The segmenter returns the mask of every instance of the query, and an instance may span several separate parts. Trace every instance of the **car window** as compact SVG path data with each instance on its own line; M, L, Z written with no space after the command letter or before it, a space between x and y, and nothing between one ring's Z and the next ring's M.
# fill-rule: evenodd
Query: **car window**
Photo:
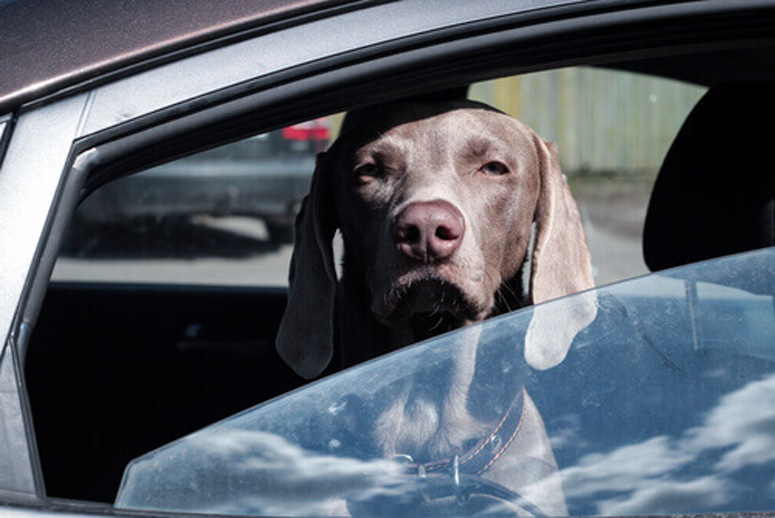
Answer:
M326 148L336 118L309 121L212 149L126 177L103 186L87 197L77 210L53 276L55 280L139 283L281 286L287 284L287 273L293 235L293 221L309 186L317 154Z
M79 207L54 272L53 280L137 283L286 286L293 234L293 220L310 185L315 155L337 136L341 115L306 122L193 155L108 184L91 194ZM649 192L664 155L679 126L706 88L679 82L625 72L583 67L578 67L478 83L470 87L469 96L497 107L533 127L544 139L558 143L561 164L581 211L598 285L647 273L641 250L641 234Z
M503 501L512 498L522 510L549 516L562 504L570 515L634 515L759 510L772 508L772 482L775 471L775 437L771 424L775 414L775 313L773 309L775 249L771 248L670 270L553 301L450 333L350 370L216 424L141 457L128 466L115 504L121 508L237 514L334 515L338 505L370 515L426 515L445 498L452 498L451 510L458 515L504 510ZM477 424L467 423L471 436L450 440L451 445L425 450L386 425L399 402L406 411L401 426L431 426L436 432L445 430L443 410L450 404L449 380L460 380L462 365L469 369L465 411ZM551 347L556 336L569 336L572 342L562 358L551 367L533 368L531 347ZM498 492L498 487L513 481L497 476L499 461L522 467L518 490ZM395 455L384 455L391 437L401 445ZM573 324L577 315L586 313L588 325Z
M640 74L589 67L574 67L474 84L469 91L471 97L494 105L533 128L543 139L557 143L559 159L581 213L593 263L596 283L600 285L648 273L641 250L643 224L651 188L666 152L689 112L707 89L701 86Z

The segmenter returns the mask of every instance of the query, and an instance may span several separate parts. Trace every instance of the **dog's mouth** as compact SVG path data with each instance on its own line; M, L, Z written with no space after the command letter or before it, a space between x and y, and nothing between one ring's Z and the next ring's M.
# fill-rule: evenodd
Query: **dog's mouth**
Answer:
M416 340L433 337L482 319L481 310L476 306L459 286L444 277L434 273L429 273L395 284L385 298L386 313L383 318L388 324L406 326L411 329Z

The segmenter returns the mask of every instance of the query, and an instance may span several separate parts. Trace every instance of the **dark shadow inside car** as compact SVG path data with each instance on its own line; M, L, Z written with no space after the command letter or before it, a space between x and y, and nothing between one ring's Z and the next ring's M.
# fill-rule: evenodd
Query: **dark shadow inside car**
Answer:
M775 116L775 101L772 96L774 82L743 82L717 85L710 89L688 117L667 155L653 190L644 229L644 255L649 268L654 271L730 254L775 245L775 176L768 166L771 143L775 140L775 130L771 122Z
M105 502L113 501L124 468L132 458L217 420L300 386L303 381L281 361L274 350L274 335L286 301L283 290L186 289L182 288L93 286L63 284L50 286L32 342L26 365L28 385L36 422L37 439L48 493L54 496Z

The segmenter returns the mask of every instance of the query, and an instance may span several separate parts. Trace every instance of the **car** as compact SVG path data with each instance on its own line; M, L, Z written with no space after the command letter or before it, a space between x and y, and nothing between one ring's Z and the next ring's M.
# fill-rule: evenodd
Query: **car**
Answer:
M406 377L426 376L431 394L455 352L475 334L481 356L473 387L484 398L478 412L506 418L521 386L528 391L545 424L570 515L619 516L666 514L773 515L775 327L774 181L768 168L773 112L775 2L708 0L405 1L275 0L260 2L134 2L22 0L0 4L2 81L0 85L0 291L0 511L9 516L321 515L331 509L364 515L429 514L438 495L445 496L449 514L477 514L468 503L508 494L451 461L434 477L407 476L400 459L379 459L364 435L363 419L391 397ZM560 157L586 223L599 287L448 333L344 371L329 366L323 379L308 383L283 364L273 346L287 297L287 265L293 248L279 240L261 200L235 210L204 204L191 211L200 180L189 174L181 194L143 212L142 195L116 205L107 193L128 194L145 176L155 183L173 169L192 166L232 146L263 145L279 135L287 143L325 116L330 139L335 138L343 111L461 87L525 121L560 146ZM531 324L565 334L567 311L594 302L596 320L578 332L565 360L544 371L525 364L522 352ZM284 226L298 208L296 187L267 197L283 208ZM82 221L110 220L113 211L128 216L121 226L82 226L73 245L67 241ZM542 514L542 504L526 494L521 501L525 514ZM481 445L503 444L495 432ZM253 187L275 194L270 182Z
M309 188L316 154L325 149L328 138L328 129L324 120L320 119L287 127L159 166L110 184L87 198L77 212L77 225L126 225L132 218L188 218L203 214L226 215L246 215L263 219L270 241L279 244L292 242L294 221L302 200ZM76 229L80 234L91 233L94 229Z

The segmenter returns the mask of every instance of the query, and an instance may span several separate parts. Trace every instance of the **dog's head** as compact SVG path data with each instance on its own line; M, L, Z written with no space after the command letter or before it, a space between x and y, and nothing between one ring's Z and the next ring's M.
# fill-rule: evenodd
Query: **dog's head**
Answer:
M404 330L408 342L481 320L500 310L499 299L514 299L509 292L521 289L520 275L532 241L528 302L537 303L591 287L593 283L590 260L578 211L560 171L555 149L522 123L483 104L466 101L398 103L372 109L367 117L346 119L341 136L328 152L319 156L311 190L297 219L296 244L292 261L290 299L277 339L280 355L298 372L308 378L319 374L332 357L333 311L336 283L331 243L336 228L341 229L345 247L345 276L359 278L370 299L371 315L389 328Z

